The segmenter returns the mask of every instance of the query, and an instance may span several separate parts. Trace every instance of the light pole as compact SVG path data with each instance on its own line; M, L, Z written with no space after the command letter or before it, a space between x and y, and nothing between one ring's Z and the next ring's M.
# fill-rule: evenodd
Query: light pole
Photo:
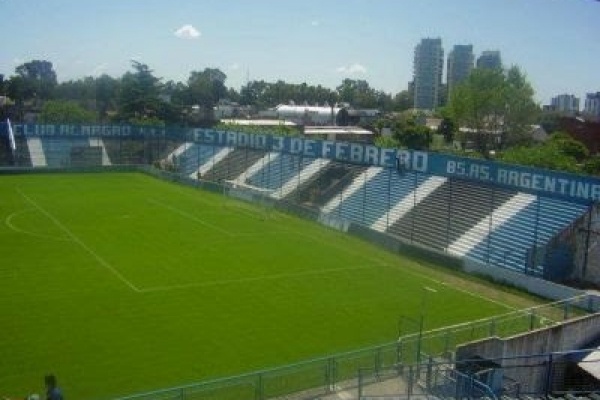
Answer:
M417 346L417 367L418 369L421 359L421 346L423 331L424 318L426 314L427 301L428 297L428 293L437 293L437 290L426 286L422 287L422 294L420 310L419 328L419 332Z

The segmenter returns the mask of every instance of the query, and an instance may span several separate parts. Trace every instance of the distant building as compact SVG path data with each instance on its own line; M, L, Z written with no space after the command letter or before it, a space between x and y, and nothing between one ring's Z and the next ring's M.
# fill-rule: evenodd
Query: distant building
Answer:
M589 117L595 120L600 120L600 91L595 93L588 93L586 97L583 114L587 117Z
M449 53L447 61L447 91L448 97L450 96L453 88L468 77L474 65L473 45L455 45L450 53Z
M561 94L551 99L552 110L568 115L573 116L579 112L579 99L573 95L565 94Z
M234 118L247 117L251 114L251 110L249 106L242 106L237 103L222 99L213 109L215 119Z
M477 68L494 69L501 69L502 65L500 51L491 51L483 51L479 58L477 60Z
M425 38L415 47L414 58L414 108L422 110L433 110L440 106L444 57L441 38Z

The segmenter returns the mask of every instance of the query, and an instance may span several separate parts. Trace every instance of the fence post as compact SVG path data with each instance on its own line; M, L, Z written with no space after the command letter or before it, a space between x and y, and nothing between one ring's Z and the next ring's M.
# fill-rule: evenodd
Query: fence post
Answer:
M496 320L497 319L493 318L490 325L490 330L489 335L491 336L495 336L496 330Z
M535 313L536 312L532 311L530 313L530 327L529 329L530 331L534 329L535 327Z
M431 388L432 369L433 367L433 360L432 356L429 356L428 361L428 363L426 373L426 387L429 392Z
M546 398L550 395L552 383L553 360L553 355L551 352L548 357L547 369L546 373L547 373L544 393Z
M397 341L396 350L396 364L398 365L402 365L403 361L402 356L402 339L400 339Z
M335 392L336 383L337 379L336 374L337 374L336 369L336 362L335 358L330 358L327 360L326 373L326 377L327 389L326 389L328 393Z
M407 395L408 400L410 400L411 394L412 396L414 381L414 372L412 364L409 368L407 393L408 397Z
M378 348L375 354L375 375L379 377L381 370L381 363L382 365L381 358L381 348Z
M180 391L180 399L183 400L185 399L185 393L183 387Z
M262 400L263 398L263 390L262 373L259 373L257 376L257 380L255 390L255 400Z
M359 399L362 398L363 392L362 388L363 384L363 376L364 370L361 368L359 368L358 375L358 397Z
M450 333L450 332L448 329L445 333L444 344L444 353L445 357L449 359L450 358L449 355L450 352L449 347L450 337L449 339Z

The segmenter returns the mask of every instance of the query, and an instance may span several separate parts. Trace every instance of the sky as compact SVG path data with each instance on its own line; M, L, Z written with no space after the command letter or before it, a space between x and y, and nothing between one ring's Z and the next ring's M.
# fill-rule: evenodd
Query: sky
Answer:
M583 103L585 93L600 91L600 1L591 0L195 0L0 0L0 74L13 75L16 66L31 60L40 59L52 62L60 81L107 74L117 78L131 68L131 59L147 64L163 80L186 81L191 71L218 67L227 74L226 86L238 89L249 79L318 85L335 88L346 78L366 80L373 88L394 94L405 89L412 78L414 46L424 37L441 37L446 57L454 44L473 44L476 57L484 50L500 50L505 66L518 65L527 76L535 91L538 103L548 104L553 96L564 93L577 95Z

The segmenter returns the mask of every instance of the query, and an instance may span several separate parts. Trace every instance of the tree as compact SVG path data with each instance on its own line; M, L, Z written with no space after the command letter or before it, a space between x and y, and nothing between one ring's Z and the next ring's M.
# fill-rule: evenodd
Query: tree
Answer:
M502 161L513 164L525 165L542 168L572 172L581 172L578 167L574 158L563 153L554 144L533 146L520 146L514 147L501 153L500 158Z
M398 140L393 137L389 136L379 136L375 139L374 143L376 146L384 148L395 148L400 147L400 142L399 144Z
M529 142L531 137L531 126L538 118L540 109L533 99L534 91L532 87L518 67L513 66L506 72L505 91L503 94L503 102L505 106L504 112L502 116L503 120L502 139L500 143L500 148L504 148Z
M15 69L16 75L22 78L24 85L24 93L25 99L35 98L45 100L51 98L53 94L53 91L57 84L57 77L51 62L43 60L34 60L20 65Z
M396 94L393 99L393 104L392 106L394 111L405 111L410 109L413 105L413 100L409 91L407 89Z
M600 173L600 154L599 156L598 154L593 156L586 160L583 166L583 171L589 174L599 175Z
M346 78L336 89L340 101L348 103L352 106L358 108L372 108L370 109L381 107L391 108L392 101L390 96L382 92L379 92L370 87L367 81L363 80L355 80Z
M76 101L53 100L45 101L38 119L40 121L38 122L55 124L62 123L91 123L96 122L96 114L83 108Z
M557 132L552 134L549 140L545 143L533 146L520 146L512 148L501 153L500 158L506 162L563 171L574 172L581 172L582 168L578 165L587 158L589 153L586 147L580 142L574 139L567 134L562 132ZM596 165L595 160L588 160L584 165L583 171L594 173Z
M446 108L442 108L440 111L441 117L442 115L442 120L440 124L437 129L437 133L443 136L446 143L452 143L454 139L455 135L458 130L458 126L454 119L453 120L452 113L448 112Z
M551 146L561 153L573 158L578 162L582 162L584 160L589 157L589 152L585 145L581 142L573 138L568 134L564 132L558 131L551 135L549 140L546 144L546 146Z
M135 72L128 72L122 77L121 82L118 100L120 119L127 121L134 119L138 120L157 116L161 101L159 100L160 79L155 77L147 65L136 61L132 61L132 66Z
M188 79L188 101L193 105L200 105L211 109L217 104L219 100L226 97L227 93L227 89L224 83L227 75L218 69L212 68L207 68L202 71L192 71Z
M477 151L488 158L490 150L499 150L507 146L514 146L526 140L531 124L535 121L538 108L533 99L533 90L518 67L512 67L507 72L497 69L474 69L467 79L452 91L447 109L450 114L461 127L467 128L464 140L473 142Z
M120 81L111 77L111 76L104 74L95 79L96 99L96 106L100 119L103 120L107 117L109 110L115 110L117 106L119 94Z
M410 116L409 118L397 120L393 128L393 133L394 137L401 145L413 150L428 150L432 140L432 131L424 125L420 124L418 120L419 116Z

